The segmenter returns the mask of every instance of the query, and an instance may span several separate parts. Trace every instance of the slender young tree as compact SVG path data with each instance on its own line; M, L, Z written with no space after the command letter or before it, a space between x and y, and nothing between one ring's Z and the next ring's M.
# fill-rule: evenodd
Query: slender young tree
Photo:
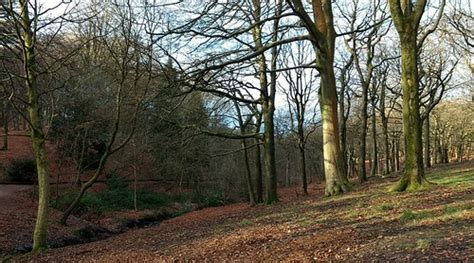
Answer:
M296 135L298 148L300 157L300 170L303 194L308 195L308 184L306 158L306 145L308 137L314 130L315 126L309 124L314 121L314 112L311 104L314 99L313 97L315 92L316 86L317 75L314 69L301 67L294 70L283 71L283 76L287 83L281 87L281 91L285 94L288 105L290 120L291 131ZM308 52L310 47L303 42L297 42L289 46L289 50L285 50L282 63L284 66L283 68L297 67L308 63L311 58L312 53Z
M37 80L38 76L38 67L36 46L37 42L35 23L33 22L36 17L32 18L30 12L30 4L28 0L20 0L18 13L14 11L13 2L10 2L10 14L16 22L16 26L17 41L20 45L22 53L22 61L24 72L24 78L27 94L27 107L28 115L27 120L31 130L31 136L36 163L38 182L38 206L36 222L33 237L33 252L41 251L47 248L47 229L49 209L49 200L50 190L49 177L50 177L48 165L47 153L45 145L45 134L41 112L39 88ZM38 8L35 4L32 8Z
M267 62L264 52L257 57L257 62L259 74L259 79L261 92L262 110L264 129L263 145L264 150L263 157L264 155L265 197L265 203L270 204L278 201L277 190L277 183L275 157L274 121L276 86L276 69L277 47L275 46L271 48L270 73L270 82L267 75L268 67ZM255 19L255 25L252 29L252 34L255 47L258 51L263 48L263 25L261 22L261 16L262 4L260 0L253 0L253 16ZM279 19L274 20L272 35L271 33L272 42L276 42L278 38ZM276 6L275 17L282 13L282 1L278 0Z
M64 213L60 221L62 224L66 224L69 217L79 204L86 191L92 187L104 172L109 157L125 147L132 138L136 128L138 116L145 100L149 99L148 89L151 85L154 74L154 68L159 65L154 64L153 41L142 40L139 36L145 25L141 24L137 26L134 22L136 11L129 0L125 6L117 3L113 3L105 7L112 11L105 17L97 17L98 21L96 31L107 31L113 18L118 19L117 31L111 31L110 35L93 35L98 33L93 31L88 37L100 39L100 43L94 55L106 54L113 64L106 64L104 71L114 80L113 107L112 124L108 134L108 138L94 174L80 187L79 191ZM123 123L126 119L129 123L128 130L124 131ZM88 63L94 63L92 55ZM129 107L129 117L125 116ZM94 8L95 2L89 7ZM165 68L161 64L159 68Z
M249 158L248 143L246 138L241 139L242 151L243 151L245 168L246 176L247 189L249 198L249 202L251 206L255 206L257 202L256 199L252 177L252 173L251 171ZM245 135L250 122L253 116L251 115L244 120L244 117L240 108L241 107L237 101L234 101L234 105L237 115L240 131L242 135Z
M353 56L351 55L348 60L344 62L344 66L341 68L338 80L340 85L339 90L338 101L340 133L341 151L343 156L344 170L344 176L347 178L349 174L349 164L350 162L348 146L347 127L349 116L351 109L351 102L349 94L349 84L351 80L350 70L353 64Z

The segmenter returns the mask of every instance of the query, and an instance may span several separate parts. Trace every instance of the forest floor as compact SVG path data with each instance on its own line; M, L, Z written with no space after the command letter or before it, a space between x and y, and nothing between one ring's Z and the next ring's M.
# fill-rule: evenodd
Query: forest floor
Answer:
M417 192L401 193L388 193L387 189L398 178L372 178L349 193L333 198L323 198L323 185L310 185L310 195L306 197L296 196L294 187L280 190L281 202L275 205L250 207L243 203L199 210L165 221L159 225L128 231L100 241L54 249L41 254L27 254L13 257L13 261L58 262L67 261L98 262L186 261L320 261L470 261L474 260L474 161L459 164L440 166L428 170L428 179L435 184Z

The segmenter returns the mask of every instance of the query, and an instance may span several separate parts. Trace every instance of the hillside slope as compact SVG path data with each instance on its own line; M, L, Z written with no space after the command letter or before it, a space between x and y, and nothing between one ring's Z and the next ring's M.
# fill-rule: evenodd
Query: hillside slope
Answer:
M55 249L43 254L15 258L15 260L54 261L115 261L206 260L215 261L232 260L255 261L295 260L310 261L341 261L394 260L398 261L441 260L469 261L474 259L474 161L436 168L429 171L429 179L437 184L422 191L411 193L387 193L387 188L396 178L374 178L349 194L329 199L322 198L322 185L312 186L310 197L295 199L294 192L290 191L282 193L286 200L272 206L260 206L251 208L244 203L200 210L164 222L158 226L134 230L97 242Z

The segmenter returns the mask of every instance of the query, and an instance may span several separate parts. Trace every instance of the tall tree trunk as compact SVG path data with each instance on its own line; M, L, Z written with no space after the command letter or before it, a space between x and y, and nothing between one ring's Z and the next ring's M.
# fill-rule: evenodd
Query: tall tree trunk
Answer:
M8 145L9 127L9 103L8 99L5 99L3 102L2 106L3 126L4 130L3 143L1 150L5 151L8 150Z
M16 114L13 119L14 129L15 131L19 131L20 127L20 122L19 118L20 118L19 114Z
M428 168L431 167L430 150L430 125L429 116L427 116L423 122L424 134L424 166Z
M389 174L391 172L390 161L390 148L388 132L388 119L386 118L382 120L382 136L383 136L382 140L384 145L383 144L384 154L384 163L385 161L383 173L385 174Z
M275 105L274 105L276 89L276 64L277 48L275 47L271 49L270 83L268 82L267 75L267 63L264 53L257 57L257 61L259 73L259 79L261 92L263 121L264 127L263 149L264 163L265 189L265 203L270 204L278 202L277 189L277 178L276 173L275 150L274 127L274 117ZM262 36L262 25L259 24L261 16L261 0L253 0L254 10L254 17L257 24L252 29L252 34L255 46L258 50L263 47ZM272 41L277 41L278 28L279 19L275 19L273 26ZM277 16L281 11L281 2L278 2L276 12Z
M415 190L421 186L424 181L424 174L422 153L421 122L419 106L417 58L416 35L406 35L401 34L401 41L402 65L403 112L403 132L405 139L405 167L403 176L394 188L395 191Z
M400 138L397 137L396 139L395 148L395 171L397 171L397 173L400 169Z
M48 162L45 144L45 135L43 129L40 110L37 80L37 64L33 28L32 30L33 22L29 16L29 2L26 0L20 0L21 14L21 26L22 30L21 41L23 45L23 58L27 91L28 103L27 109L29 116L29 122L31 130L31 135L35 156L38 181L38 192L39 194L37 216L33 237L33 252L39 251L47 248L47 232L49 200L50 191Z
M277 190L276 166L275 157L274 125L274 109L270 101L264 102L263 111L264 133L263 143L264 147L264 160L265 182L265 202L268 204L274 203L278 201Z
M442 153L442 163L448 164L449 162L449 151L448 146L444 145L443 144Z
M434 139L433 152L433 160L434 164L438 164L438 149L439 145L438 140L438 130L437 123L435 120L434 134L433 141Z
M390 166L390 170L391 172L396 171L396 160L395 153L396 145L395 147L396 141L394 136L391 140L391 147Z
M306 195L308 194L307 178L306 167L305 152L305 148L302 142L300 142L299 145L300 160L301 178L302 182L303 194Z
M255 206L256 202L255 194L253 184L250 165L248 152L247 141L246 139L242 139L241 142L244 158L246 177L247 189L249 198L249 202L251 206ZM248 122L244 122L240 108L240 107L237 101L234 101L234 105L237 113L239 123L240 131L242 135L246 133L246 127L248 124Z
M247 189L249 197L249 200L250 206L255 206L256 202L255 194L253 184L251 173L251 170L249 160L247 145L246 139L243 139L241 143L242 143L242 147L244 152L244 159L246 171L246 175ZM241 131L244 133L245 131L246 130Z
M403 176L393 188L394 191L414 190L418 188L425 182L422 152L422 143L421 120L419 108L419 90L417 60L418 62L418 52L417 39L419 24L426 5L426 0L417 0L416 5L412 5L411 1L389 0L390 10L394 23L400 38L401 56L401 84L403 96L403 132L405 139L405 167Z
M302 23L306 28L310 35L311 41L316 52L316 67L321 77L319 93L322 119L323 133L323 151L325 178L326 180L325 195L328 196L336 195L349 190L350 186L346 176L344 176L343 162L343 158L340 145L337 97L337 91L334 70L334 64L335 42L336 34L334 26L332 7L332 2L327 0L312 0L313 20L306 11L301 0L288 1L295 12L300 18Z
M385 87L381 87L380 108L380 113L382 125L382 139L384 154L384 163L385 161L384 167L383 174L388 174L391 172L390 161L390 148L388 130L388 119L386 115L385 108Z
M347 140L347 122L345 116L345 111L346 113L344 98L345 90L345 86L346 84L344 79L344 75L346 74L344 70L344 73L341 73L340 80L341 87L340 89L338 101L339 108L340 138L341 152L343 160L343 174L347 179L348 173Z
M257 137L255 140L256 144L255 155L255 160L256 180L256 202L258 203L262 203L263 201L263 179L262 170L261 159L261 155L260 144L259 146L260 141Z
M353 142L349 148L349 155L348 160L349 158L349 174L351 177L355 175L355 169L356 171L355 164L355 158L354 147Z
M457 147L457 160L458 162L462 162L463 160L463 145L461 141Z
M372 131L372 137L371 135L373 147L372 156L371 176L373 177L376 175L378 167L378 147L376 133L376 115L375 108L374 108L371 121L372 121L371 129Z
M349 190L349 184L347 179L343 174L343 160L340 146L337 110L337 99L334 72L332 67L326 67L326 69L320 71L321 75L321 99L323 131L323 145L324 167L326 180L325 195L328 196L332 196ZM326 59L319 53L318 58L319 63L327 63Z
M361 128L360 126L359 141L359 155L360 159L359 166L359 181L362 182L366 181L367 179L365 163L366 157L366 146L367 128L368 116L367 112L368 98L368 85L362 85L362 106L360 110L360 122Z
M289 173L290 169L290 156L287 152L286 158L285 161L286 159L285 170L285 186L288 187L291 185L290 172Z

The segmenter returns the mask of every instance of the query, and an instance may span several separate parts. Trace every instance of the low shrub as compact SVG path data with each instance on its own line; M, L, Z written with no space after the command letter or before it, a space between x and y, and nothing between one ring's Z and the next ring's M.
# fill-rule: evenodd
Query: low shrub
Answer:
M37 175L36 166L36 162L32 159L26 158L24 159L15 159L6 167L5 171L10 181L21 183L34 183L36 180L36 173Z
M75 215L80 215L89 212L96 214L101 214L104 212L126 210L134 208L134 191L128 188L128 182L121 176L111 174L106 182L107 187L104 191L98 192L86 192L82 198L80 203L74 212ZM172 202L172 198L168 194L156 192L145 189L139 189L137 192L137 205L139 209L154 209L166 206ZM62 210L66 209L73 201L77 194L78 193L70 191L60 195L57 202L52 205L56 208Z
M233 201L229 199L225 197L225 196L222 192L216 191L212 191L208 192L204 192L206 193L199 192L194 194L192 198L192 202L199 204L200 207L212 207L221 206L232 202Z

